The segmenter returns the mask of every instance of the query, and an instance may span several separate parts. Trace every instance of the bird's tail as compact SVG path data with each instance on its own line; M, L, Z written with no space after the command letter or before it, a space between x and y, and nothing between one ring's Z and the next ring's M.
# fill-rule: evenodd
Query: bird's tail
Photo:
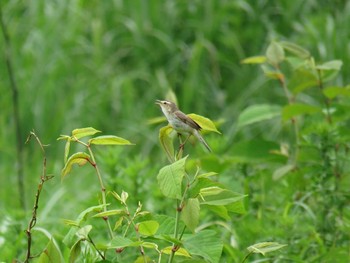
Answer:
M212 152L211 148L209 146L202 136L198 130L195 130L194 134L197 139L204 145L209 152Z

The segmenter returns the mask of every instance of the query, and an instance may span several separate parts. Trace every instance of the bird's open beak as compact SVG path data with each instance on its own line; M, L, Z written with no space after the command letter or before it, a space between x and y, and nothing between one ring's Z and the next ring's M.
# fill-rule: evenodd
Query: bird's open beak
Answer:
M162 101L160 100L156 100L155 104L161 105L162 103Z

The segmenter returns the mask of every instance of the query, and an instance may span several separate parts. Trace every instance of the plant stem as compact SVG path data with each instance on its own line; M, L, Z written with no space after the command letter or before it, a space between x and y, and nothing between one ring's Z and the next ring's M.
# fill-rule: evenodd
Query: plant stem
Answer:
M8 73L10 80L10 86L12 93L13 114L14 120L16 140L16 148L17 162L16 166L17 170L17 180L19 195L19 199L22 209L26 209L25 198L24 178L23 163L23 153L22 134L19 114L18 89L14 74L14 72L11 57L11 43L7 28L4 22L2 14L2 8L0 3L0 21L4 39L5 45L5 55L6 65Z
M28 226L25 232L26 232L27 238L27 250L26 257L24 262L26 263L30 261L28 260L33 257L31 255L32 235L31 230L33 229L36 224L37 220L37 211L39 203L40 194L44 184L46 181L52 178L52 176L47 176L46 173L46 154L43 146L40 140L34 132L31 132L28 137L26 143L28 143L32 136L35 137L35 138L39 145L41 149L43 156L42 173L35 197L34 205L33 208L32 213L32 217L28 224Z
M187 194L187 192L190 186L189 179L189 177L186 172L186 177L188 181L187 185L184 191L181 201L177 200L176 218L175 221L174 238L177 239L179 235L179 231L180 217L182 210L184 206L185 198ZM167 262L171 263L175 254L177 249L176 248L177 244L173 243L173 246L172 253L170 254L169 261ZM185 227L181 233L180 238L179 237L180 241L182 237L186 227Z
M137 227L134 221L135 221L136 215L137 217L137 212L134 213L133 217L131 217L126 203L124 203L124 206L127 213L128 220L128 224L125 231L123 235L123 237L125 237L131 225L133 226L136 233L136 234L138 241L142 241ZM142 245L140 245L140 251L144 262L147 263L147 260L144 249Z
M244 258L241 263L244 263L252 253L253 252L249 252Z
M299 147L300 143L299 138L299 131L297 123L297 119L294 117L292 117L291 121L293 128L295 139L294 155L292 161L293 165L296 166L297 161L299 153ZM279 76L279 81L283 89L289 105L292 105L294 102L294 100L292 96L291 96L285 81L284 75L282 74L280 78ZM279 67L276 68L279 70Z
M96 162L92 151L90 145L87 145L88 150L90 154L93 164L94 168L95 168L98 179L100 184L102 196L102 204L104 205L103 208L104 212L108 211L107 210L106 195L106 189L105 189L101 174L98 167ZM109 221L108 216L105 220L108 227L109 234L111 239L115 238Z
M330 124L332 124L332 119L330 111L330 105L329 101L325 95L323 93L323 82L321 74L321 70L317 70L318 81L319 87L323 97L324 97L324 103L326 107L326 121Z
M98 250L95 244L91 238L89 234L88 237L89 242L92 244L92 245L103 260L105 260L105 256Z

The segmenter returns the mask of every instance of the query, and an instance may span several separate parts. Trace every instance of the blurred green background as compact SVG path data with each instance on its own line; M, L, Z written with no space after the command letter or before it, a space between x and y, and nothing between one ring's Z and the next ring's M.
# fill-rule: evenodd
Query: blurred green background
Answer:
M272 181L270 169L255 169L253 165L226 162L234 152L232 147L239 141L258 137L276 141L282 129L280 123L271 123L237 131L236 126L237 118L244 108L255 103L287 103L278 82L267 81L259 67L243 65L239 62L246 57L262 54L271 40L287 40L305 47L320 61L339 59L343 61L343 69L333 84L344 85L349 83L350 53L350 2L338 0L252 1L209 0L179 1L172 0L132 1L90 1L76 0L28 1L13 0L1 2L3 20L9 33L14 74L19 90L19 109L22 143L33 128L47 148L47 171L56 176L45 185L39 207L38 225L49 230L58 239L63 237L67 231L60 219L75 218L80 211L97 201L99 190L95 176L89 168L74 169L72 174L61 184L59 175L63 165L64 142L55 140L62 134L70 134L71 129L92 126L104 133L124 137L137 145L128 147L98 149L98 156L109 187L118 191L125 190L136 200L141 200L148 210L171 214L157 191L156 174L167 162L158 142L158 132L162 124L149 125L148 120L161 116L161 111L154 103L156 99L164 99L170 89L176 94L180 108L187 113L197 113L219 122L222 135L209 134L205 137L217 155L209 156L199 147L188 146L191 156L200 160L204 169L222 173L220 179L233 190L248 194L246 216L232 216L232 244L236 245L231 255L232 262L237 262L245 256L245 247L260 241L274 240L289 244L283 255L291 261L302 262L311 255L331 255L329 247L318 239L315 223L304 211L288 218L283 212L291 198L304 186L295 181ZM41 170L42 154L34 142L24 147L25 193L19 193L17 185L16 162L16 142L13 113L13 104L9 78L5 61L5 44L2 36L0 42L0 180L1 184L0 197L0 250L7 259L23 257L25 240L24 230L31 215L31 209ZM348 248L335 252L345 256L350 254ZM20 195L25 200L26 211L20 205Z

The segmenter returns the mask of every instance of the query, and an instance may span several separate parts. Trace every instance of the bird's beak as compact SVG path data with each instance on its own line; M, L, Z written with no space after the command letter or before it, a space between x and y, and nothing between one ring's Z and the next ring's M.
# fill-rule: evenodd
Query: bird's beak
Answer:
M160 100L156 100L155 104L161 105L162 103L162 101Z

